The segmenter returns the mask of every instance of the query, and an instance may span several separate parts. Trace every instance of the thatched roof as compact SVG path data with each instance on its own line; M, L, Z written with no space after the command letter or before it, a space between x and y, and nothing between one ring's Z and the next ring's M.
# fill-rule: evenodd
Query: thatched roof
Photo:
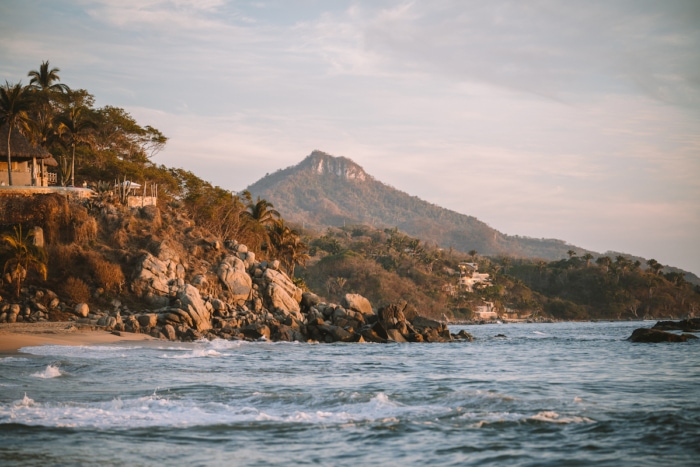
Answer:
M57 160L53 157L51 155L51 157L44 159L44 164L49 167L57 167L58 165L58 164Z
M38 159L45 159L51 157L51 154L41 147L32 145L16 128L13 127L11 137L11 156L13 160L17 159L22 160L31 159L34 157ZM0 161L6 161L7 155L8 124L4 124L0 129Z

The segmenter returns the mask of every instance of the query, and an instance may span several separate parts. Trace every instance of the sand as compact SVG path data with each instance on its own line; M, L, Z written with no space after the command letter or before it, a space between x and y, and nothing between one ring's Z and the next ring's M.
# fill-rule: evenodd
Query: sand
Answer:
M119 342L132 341L155 340L150 335L121 332L117 334L90 326L81 325L69 322L41 322L37 323L0 323L0 352L7 353L12 353L23 347L45 345L70 345L75 346L97 344L110 344Z

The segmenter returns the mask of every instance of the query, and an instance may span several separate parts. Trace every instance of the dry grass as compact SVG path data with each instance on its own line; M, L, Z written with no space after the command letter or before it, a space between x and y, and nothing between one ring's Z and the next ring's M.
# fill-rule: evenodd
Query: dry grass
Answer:
M82 280L71 276L64 283L62 288L65 295L74 303L87 302L90 298L90 293L88 285Z
M87 255L87 260L93 273L93 277L96 282L108 292L116 293L120 292L125 282L125 277L119 264L113 263L103 258L93 251Z

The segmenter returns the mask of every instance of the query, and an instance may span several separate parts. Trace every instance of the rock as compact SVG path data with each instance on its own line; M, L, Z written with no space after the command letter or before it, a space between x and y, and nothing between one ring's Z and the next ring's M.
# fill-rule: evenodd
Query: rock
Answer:
M158 315L153 313L149 314L142 314L137 317L138 322L141 327L153 327L157 325L158 319Z
M87 318L89 313L89 306L85 303L78 303L74 308L74 314L78 316L83 318Z
M344 308L358 312L364 315L374 315L371 304L368 299L358 294L347 294L341 299L341 304Z
M177 335L175 330L173 326L169 324L167 324L163 326L162 331L167 338L169 340L173 341L177 339Z
M400 332L396 329L390 329L386 331L389 339L395 342L400 343L404 343L408 342Z
M458 339L466 340L470 342L473 342L473 336L466 331L465 330L461 330L454 336Z
M330 337L330 340L326 339L327 342L335 342L339 341L348 342L353 339L353 335L341 327L339 326L324 324L317 326L320 331L324 334L324 337Z
M296 286L288 276L283 272L268 268L263 274L263 280L269 284L274 284L280 287L295 301L299 304L302 298L302 290Z
M267 325L261 324L251 324L241 329L241 331L247 338L256 340L261 338L270 339L270 329Z
M319 296L313 293L309 292L303 292L302 295L301 306L304 310L308 310L313 307L317 306L321 301Z
M298 319L303 319L300 313L300 308L299 303L289 296L283 287L273 283L268 286L267 293L270 303L270 308L274 310L278 310L286 314L291 314Z
M177 286L177 279L182 279L185 271L178 268L178 263L171 259L164 261L148 253L143 256L137 269L138 272L132 284L132 290L137 294L144 297L150 294L157 295L169 295L174 287L172 286ZM167 254L165 256L170 256L169 250L166 249Z
M383 308L379 310L378 316L379 320L386 329L391 329L395 328L400 323L405 322L405 317L403 313L403 309L407 306L405 302L400 304L393 304Z
M248 300L252 289L252 280L246 271L246 265L242 260L237 257L231 255L225 257L219 265L217 269L217 275L222 282L233 296L233 300L239 304Z
M435 329L439 332L447 329L446 325L440 322L421 316L417 316L411 321L411 325L421 334L427 329Z
M29 232L30 240L30 244L38 248L44 248L44 235L43 230L40 226L36 226L31 228Z
M687 342L687 335L679 335L655 329L644 328L640 328L633 331L632 335L627 340L632 342L645 343L675 342Z
M188 314L193 326L199 332L211 329L211 315L200 295L199 290L190 284L185 284L178 292L177 297L181 304L180 309Z
M679 321L660 321L655 324L651 329L664 330L679 330L687 332L700 331L700 318L693 318Z

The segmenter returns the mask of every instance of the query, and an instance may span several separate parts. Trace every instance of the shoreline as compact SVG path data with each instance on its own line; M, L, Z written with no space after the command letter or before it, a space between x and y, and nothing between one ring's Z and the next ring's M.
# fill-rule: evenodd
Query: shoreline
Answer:
M69 322L41 322L37 323L0 323L0 354L17 354L22 347L49 345L59 345L74 346L117 343L121 342L155 340L151 335L124 332L117 335L103 329L92 326L86 326Z

